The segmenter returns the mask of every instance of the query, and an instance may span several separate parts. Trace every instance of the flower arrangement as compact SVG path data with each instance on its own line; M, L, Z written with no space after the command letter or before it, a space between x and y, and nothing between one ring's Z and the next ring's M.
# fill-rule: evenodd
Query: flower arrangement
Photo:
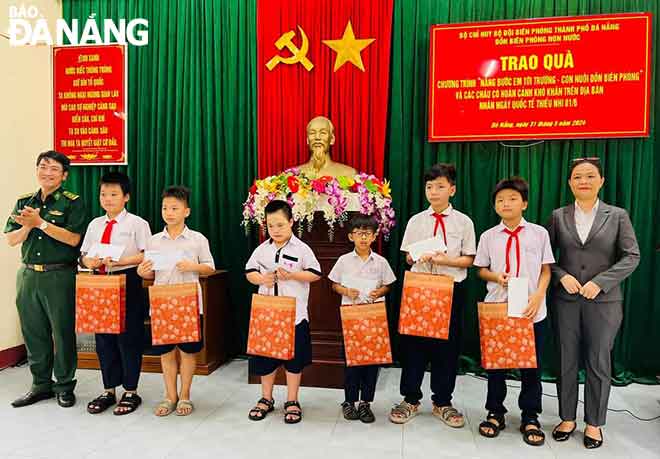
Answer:
M351 177L344 176L336 177L324 176L313 179L304 174L297 168L290 168L279 174L255 181L249 190L248 196L243 205L243 224L247 234L254 223L263 229L265 225L265 206L274 199L286 200L292 207L294 221L298 223L298 236L301 237L304 228L311 232L315 211L321 211L329 228L329 239L333 239L335 224L342 226L348 220L348 212L354 210L366 215L375 217L379 225L379 232L387 240L392 229L395 225L395 212L392 206L390 183L386 180L382 180L372 175L361 173Z

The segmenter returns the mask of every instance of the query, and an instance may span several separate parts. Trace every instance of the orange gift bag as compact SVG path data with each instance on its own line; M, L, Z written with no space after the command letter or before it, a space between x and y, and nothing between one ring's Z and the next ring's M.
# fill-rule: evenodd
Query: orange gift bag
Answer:
M295 340L296 300L294 297L253 294L252 301L247 348L247 353L251 355L269 357L281 360L290 360L294 358Z
M125 332L126 285L126 275L103 275L77 274L76 279L76 298L75 305L76 311L75 328L77 333L98 333L119 334Z
M508 303L487 303L479 302L478 307L480 342L482 367L487 370L502 369L537 368L535 341L533 323L531 319L508 316Z
M398 330L400 334L442 339L447 340L449 336L449 331L454 283L453 278L449 276L406 271L404 279Z
M190 342L197 342L201 340L199 309L198 287L197 283L181 283L183 284L160 285L149 286L149 296L151 321L152 345L175 344Z
M388 364L392 363L392 359L386 310L384 301L379 303L359 305L345 305L340 307L340 311L344 341L345 354L347 366Z

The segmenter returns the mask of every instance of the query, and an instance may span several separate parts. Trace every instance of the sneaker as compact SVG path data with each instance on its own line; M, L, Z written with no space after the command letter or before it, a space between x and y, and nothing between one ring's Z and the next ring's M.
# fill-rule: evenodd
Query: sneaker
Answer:
M344 418L347 420L356 420L360 419L358 412L355 407L355 404L350 402L343 402L341 406L342 406L342 410Z
M375 421L375 417L370 407L370 403L366 402L360 402L358 407L358 411L359 419L364 423L372 423Z

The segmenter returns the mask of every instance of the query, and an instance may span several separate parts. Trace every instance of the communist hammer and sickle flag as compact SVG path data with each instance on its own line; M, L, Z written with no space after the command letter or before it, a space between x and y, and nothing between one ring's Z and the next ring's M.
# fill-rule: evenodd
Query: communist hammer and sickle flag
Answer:
M291 30L281 35L274 45L280 50L286 47L292 54L286 58L279 55L274 56L267 62L266 66L271 72L279 63L291 65L301 63L307 71L311 71L314 65L307 57L307 55L309 48L309 41L303 29L299 25L298 27L301 37L301 46L299 49L292 41L295 36L295 32Z
M257 9L256 30L256 59L254 68L250 67L250 78L256 78L257 122L255 128L258 153L257 177L267 177L309 160L310 154L306 139L306 126L311 119L320 115L328 117L334 123L336 140L331 153L332 160L381 177L384 173L389 101L391 44L392 38L397 38L397 47L402 38L392 34L393 0L256 0Z

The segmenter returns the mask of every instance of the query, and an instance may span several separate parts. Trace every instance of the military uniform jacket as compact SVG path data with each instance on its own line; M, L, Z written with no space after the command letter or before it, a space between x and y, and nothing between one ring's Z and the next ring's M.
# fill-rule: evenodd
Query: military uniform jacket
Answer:
M77 234L83 235L87 224L85 208L83 202L77 194L67 191L60 187L42 202L40 190L20 196L11 214L17 216L24 207L40 208L40 217L47 222ZM54 264L75 263L79 256L79 246L73 247L50 237L38 228L33 228L21 246L22 262L29 264ZM20 229L21 225L9 216L3 232L8 233Z

